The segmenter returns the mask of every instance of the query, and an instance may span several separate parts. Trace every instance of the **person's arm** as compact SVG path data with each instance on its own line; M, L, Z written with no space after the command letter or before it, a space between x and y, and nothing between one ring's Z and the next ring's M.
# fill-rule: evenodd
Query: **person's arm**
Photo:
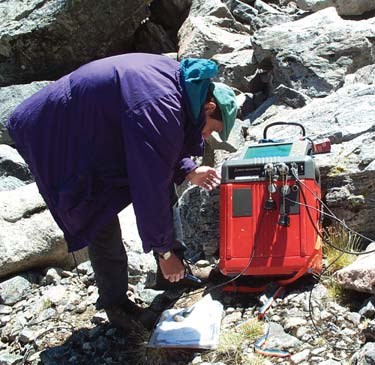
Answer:
M193 170L186 176L186 180L190 181L191 183L199 186L209 191L215 189L220 183L220 176L213 167L206 166L200 166Z
M174 168L183 143L183 129L180 122L180 116L177 108L167 107L169 100L161 100L163 107L156 103L156 105L149 104L142 109L138 108L136 112L129 114L124 131L126 159L130 189L139 233L142 240L144 251L148 252L152 250L157 253L164 253L172 250L175 245L169 192L174 172ZM184 276L184 266L176 256L175 258L164 260L160 265L164 275L169 281L177 281Z

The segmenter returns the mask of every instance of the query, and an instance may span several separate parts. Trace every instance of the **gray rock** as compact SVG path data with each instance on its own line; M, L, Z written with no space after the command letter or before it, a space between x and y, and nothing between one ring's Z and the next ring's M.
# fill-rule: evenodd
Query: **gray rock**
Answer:
M15 177L11 176L0 176L0 191L7 191L14 190L22 186L26 185L26 183L19 179Z
M10 306L5 305L1 304L0 305L0 315L6 315L12 313L12 307Z
M364 328L362 332L368 342L375 342L375 320L371 320L373 321L369 321L366 327Z
M334 276L340 286L347 289L355 290L361 292L365 292L375 294L375 253L370 253L367 255L358 256L357 260L348 266L336 272ZM375 243L373 243L367 247L368 252L375 249Z
M238 118L242 120L246 119L247 115L253 111L254 111L255 107L254 105L253 94L249 93L241 93L241 94L237 96L238 112Z
M178 55L179 59L190 57L199 57L210 58L217 54L250 49L249 37L248 30L239 23L234 20L226 6L218 0L203 1L201 0L194 0L192 6L189 16L185 21L178 32L179 44L179 50ZM234 28L241 31L233 32Z
M252 6L242 1L236 0L228 0L230 1L225 1L225 2L229 9L231 13L236 19L242 23L250 25L258 15L259 11Z
M0 257L0 277L4 277L13 273L24 271L33 267L46 267L50 266L63 267L72 267L74 262L71 255L68 254L66 244L61 231L46 208L45 203L39 193L35 183L30 184L8 192L0 192L0 249L2 253ZM82 250L74 254L79 262L87 260L87 250Z
M27 295L31 288L31 284L28 280L21 276L17 276L0 283L0 303L7 305L12 305L24 298Z
M141 52L156 53L156 54L172 52L176 49L176 41L171 36L170 32L167 32L160 24L156 24L151 21L148 21L143 24L137 32L135 38L136 47L136 51Z
M59 284L61 280L61 276L60 276L59 272L61 272L61 269L51 268L47 270L44 280L45 278L45 284L49 285L50 284Z
M328 360L327 360L319 362L319 365L341 365L341 362L335 361L337 360L330 359Z
M261 67L273 65L273 87L283 84L289 87L302 92L310 97L323 97L342 86L345 75L353 73L360 68L375 63L371 52L372 46L368 39L374 37L375 31L373 20L366 20L357 22L340 19L334 8L328 8L302 19L269 28L263 29L255 33L252 39L255 58ZM353 52L353 48L357 48L359 53Z
M21 314L17 313L2 329L1 334L1 340L9 343L13 341L19 334L28 322L24 315L21 313Z
M188 248L187 253L188 257L199 259L203 254L206 259L210 260L218 252L219 232L219 191L214 189L211 193L197 187L193 187L186 190L182 195L180 199L180 208L181 216L184 232L184 239Z
M108 55L122 52L131 41L132 37L142 21L150 15L148 5L150 1L133 0L125 2L112 0L91 2L87 0L78 2L51 0L43 2L33 0L26 3L22 2L17 2L15 7L13 1L2 2L1 11L2 17L0 43L1 56L0 69L0 85L6 85L24 83L36 80L53 80L71 71L78 66L93 59L101 58Z
M29 169L26 163L17 151L17 150L9 146L0 144L0 175L7 176L12 176L20 180L27 182L32 182L33 178Z
M375 190L373 183L374 176L374 170L369 168L375 157L374 123L372 116L375 111L375 89L373 85L367 85L362 83L347 84L336 92L324 98L313 100L304 107L296 110L282 106L277 106L268 99L268 103L263 110L252 113L251 119L252 127L248 130L255 139L262 138L264 126L273 122L282 121L291 121L303 124L308 137L317 140L324 138L332 138L335 144L331 145L331 153L323 155L316 155L315 159L320 169L323 193L327 192L326 198L329 207L336 216L342 220L355 231L369 234L374 233L374 226L372 220L372 212L374 208ZM273 138L284 138L289 141L298 138L299 129L276 127L272 128ZM343 194L341 198L336 194Z
M26 327L20 332L19 337L19 341L24 344L34 341L34 339L38 337L39 333L39 332L32 329Z
M375 342L369 342L364 345L362 349L355 354L353 356L350 360L350 364L353 365L371 365L375 364Z
M310 100L311 99L302 93L287 87L284 85L279 85L273 92L273 94L277 96L277 101L278 103L282 103L293 108L300 108L306 105Z
M359 309L359 314L367 318L374 318L375 316L375 296L371 296L373 297L368 298L363 304L360 310Z
M291 357L291 361L295 364L299 364L303 362L308 360L311 350L307 349L306 349L302 351L294 354Z
M182 23L188 15L193 0L155 0L150 4L150 9L152 14L151 17L159 24L163 25L164 28L169 30L173 29L176 34Z
M301 341L297 339L297 338L286 333L285 332L282 326L276 323L271 322L270 325L270 332L269 337L267 340L267 348L269 348L288 349L297 347L297 348L301 345Z
M361 316L359 313L354 312L350 312L346 314L345 318L352 323L356 325L358 325L360 324Z
M122 236L124 243L126 249L129 257L128 261L129 269L129 276L137 276L142 275L149 271L156 271L156 263L154 258L152 252L145 254L143 250L142 244L137 227L135 214L134 213L133 207L134 206L130 205L122 211L119 215L119 219L122 231Z
M0 87L0 144L12 144L13 142L6 128L5 124L7 119L10 115L17 105L36 92L50 83L50 81L41 81L37 82L33 82L29 84L21 85L16 85L5 87ZM0 38L0 45L1 43L1 36Z
M297 6L304 10L314 12L332 6L336 7L337 11L340 15L360 15L370 11L375 10L375 3L371 0L296 0Z
M56 306L65 302L66 302L67 298L66 299L67 292L66 288L62 285L59 285L55 286L49 286L45 292L44 290L43 296L46 300L50 302L55 306Z
M0 365L14 365L21 364L23 358L24 357L19 355L6 352L1 352L0 355Z
M91 275L93 273L93 269L90 261L85 261L78 265L77 268L78 272L85 275Z

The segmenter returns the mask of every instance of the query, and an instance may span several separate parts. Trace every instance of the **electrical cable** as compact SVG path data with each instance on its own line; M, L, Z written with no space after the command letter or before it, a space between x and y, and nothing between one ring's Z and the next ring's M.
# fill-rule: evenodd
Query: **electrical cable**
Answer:
M316 284L314 284L309 294L309 302L308 309L311 322L318 335L323 338L330 347L335 350L346 350L346 348L337 346L338 345L332 345L323 334L318 327L313 317L312 296L313 290ZM313 225L314 229L318 235L322 238L323 242L328 242L323 236L320 232L315 226L314 222L311 216L310 210L311 206L308 205L306 197L302 189L300 189L302 197L304 201L307 213L310 220ZM318 283L320 282L322 277L328 270L344 253L357 254L343 249L338 249L342 253L331 263L330 263L320 275L315 275L315 277L318 277ZM300 185L301 180L294 176ZM337 249L335 246L329 243L330 246ZM370 253L369 251L365 254Z
M313 309L312 302L312 294L316 284L320 282L322 277L328 270L344 253L342 253L331 263L330 263L320 275L316 275L313 277L317 278L317 283L314 283L309 293L308 308L309 316L312 324L315 330L319 336L325 340L328 345L329 346L334 350L346 350L346 348L339 347L336 345L332 345L332 344L325 336L318 327L314 319Z
M375 252L375 249L370 251L349 251L341 248L334 245L323 236L320 231L316 229L315 224L313 224L314 228L321 239L327 244L333 248L341 252L345 253L359 256L360 255L364 255L369 254ZM291 169L292 173L298 184L302 185L308 189L313 195L321 204L323 203L311 189L298 178L293 171L295 169ZM316 209L308 205L303 189L300 189L303 198L305 203L304 205L308 208L306 210L311 223L313 223L313 220L311 216L310 208ZM362 238L367 240L373 242L371 239L354 231L354 230L350 229L350 231L356 234ZM346 224L344 224L340 219L336 217L336 220L343 225L344 228L348 228ZM320 209L321 214L325 214L325 212ZM295 203L300 204L299 201ZM334 216L336 215L331 212Z
M295 168L291 168L291 170L293 177L309 191L322 205L330 214L331 212L332 217L336 217L334 219L340 223L341 223L343 227L352 232L357 234L357 235L370 242L374 241L373 240L357 232L356 232L348 226L346 224L343 220L341 220L335 216L331 209L324 203L314 191L310 189L308 185L306 185L303 181L298 178L298 174L296 174Z
M307 204L307 201L304 193L302 189L300 189L305 204L289 199L284 196L287 200L306 207L307 214L316 232L323 241L332 247L341 252L341 253L333 262L329 264L321 274L312 273L313 277L317 279L319 283L324 274L344 253L356 255L363 255L375 252L375 250L364 252L348 251L335 246L331 242L327 241L316 226L309 209L313 209L324 215L332 218L339 222L343 227L372 243L373 240L353 230L345 224L345 222L336 217L327 205L321 200L317 194L308 187L297 175L294 168L289 169L296 180L298 184L304 186L315 198L320 204L328 210L331 214L326 213L322 209L318 209ZM243 275L248 269L254 257L256 248L257 240L255 236L251 255L248 262L242 271L232 278L210 288L208 290L205 294L206 295L219 288L233 282ZM329 345L334 349L345 349L336 346L332 346L327 339L326 339L317 326L313 318L312 307L312 293L316 284L314 284L310 292L309 299L309 313L311 321L316 331L320 337L324 338ZM178 300L184 299L200 293L206 291L207 288L203 288L196 291L180 296ZM261 223L265 215L265 212L261 217ZM175 302L166 308L171 308ZM147 359L147 350L146 352L146 361ZM262 226L260 222L258 226Z
M78 268L78 266L76 258L74 252L71 252L74 262L76 271L79 279L81 279L80 274Z
M248 269L255 255L256 248L258 239L257 238L257 234L256 232L256 236L254 239L254 243L250 257L248 262L245 267L242 271L232 278L223 282L212 287L207 291L205 295L207 295L213 291L225 285L229 284L233 282L243 275ZM180 297L177 299L184 299L191 296L198 294L205 291L206 289L207 288L203 288L198 290ZM266 212L262 214L259 225L260 227L266 213Z
M232 283L244 274L250 266L251 263L255 255L256 247L258 241L257 238L257 233L254 239L254 243L251 255L247 264L243 270L238 274L232 278L214 286L208 289L204 296L208 295L215 290L225 285ZM178 300L185 299L194 295L196 295L206 291L207 288L203 288L181 296L175 301L168 305L165 310L171 309L176 302ZM149 349L146 345L145 360L148 361L149 353ZM265 211L261 216L260 223L259 225L260 227L266 213ZM148 339L148 344L152 335L152 331L151 330ZM155 322L155 324L160 320L161 314L160 315Z

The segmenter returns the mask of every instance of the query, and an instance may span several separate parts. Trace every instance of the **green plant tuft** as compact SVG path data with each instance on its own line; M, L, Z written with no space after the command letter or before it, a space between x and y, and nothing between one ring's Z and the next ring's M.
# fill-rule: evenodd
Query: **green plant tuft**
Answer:
M345 267L353 263L356 259L356 255L342 252L331 246L339 247L337 248L347 251L354 252L360 250L360 244L361 240L359 235L348 230L341 225L328 226L324 231L325 240L331 243L331 245L325 243L323 246L323 254L327 262L327 272L332 273Z
M233 329L223 331L220 336L218 349L205 355L205 360L211 362L222 362L234 365L264 365L264 358L252 352L252 346L256 339L262 336L264 332L264 324L255 318L249 320Z

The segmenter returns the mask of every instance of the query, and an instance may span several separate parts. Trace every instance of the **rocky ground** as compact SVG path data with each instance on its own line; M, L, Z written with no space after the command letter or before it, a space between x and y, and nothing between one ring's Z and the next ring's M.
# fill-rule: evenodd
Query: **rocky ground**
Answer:
M285 359L254 356L254 341L246 341L237 348L235 344L227 349L200 353L193 351L147 349L146 345L151 334L135 324L133 333L124 333L109 324L104 312L95 310L97 294L91 265L87 262L78 265L78 272L51 268L44 272L29 272L1 283L0 327L0 365L29 364L177 364L268 364L272 363L287 364L373 364L375 360L375 347L372 341L363 347L366 341L375 340L375 310L373 298L356 293L344 307L332 298L324 285L312 278L303 280L287 288L285 294L274 301L267 314L270 325L270 334L265 347L289 351L292 357ZM259 307L270 297L266 292L259 294L245 294L224 292L220 289L215 289L212 296L223 304L225 313L221 326L221 336L235 331L239 324L256 317ZM163 292L145 288L143 284L139 283L130 286L129 296L139 304L160 310L169 306L187 307L203 295L197 290L187 293L183 289Z

